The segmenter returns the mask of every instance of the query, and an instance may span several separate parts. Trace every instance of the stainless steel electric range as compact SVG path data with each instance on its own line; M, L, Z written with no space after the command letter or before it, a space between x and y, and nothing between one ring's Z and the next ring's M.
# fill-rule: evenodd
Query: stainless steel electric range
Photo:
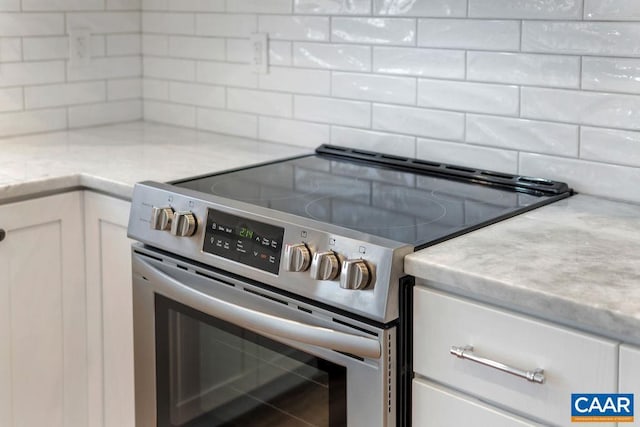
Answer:
M414 251L569 196L572 191L562 183L325 145L313 154L171 183L143 182L135 186L128 235L139 242L133 246L136 413L137 426L311 426L388 427L408 425L411 375L411 277L404 276L403 257Z

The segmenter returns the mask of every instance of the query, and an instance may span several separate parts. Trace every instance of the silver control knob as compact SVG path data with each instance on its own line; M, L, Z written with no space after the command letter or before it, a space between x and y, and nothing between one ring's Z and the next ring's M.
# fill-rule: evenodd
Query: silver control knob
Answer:
M366 288L368 286L371 279L371 275L368 267L365 261L360 259L353 259L351 260L347 260L343 262L342 270L340 280L340 288L357 290Z
M340 267L338 259L334 252L329 251L327 252L319 252L314 254L311 266L310 275L312 279L319 280L333 280L337 277L340 270Z
M309 267L311 259L311 255L310 251L304 243L296 244L286 245L285 250L285 267L287 271L298 272L306 271Z
M191 236L195 233L197 226L197 221L195 217L192 212L185 211L183 212L175 212L171 226L171 233L176 236L181 237L187 237Z
M174 210L170 207L152 207L151 224L151 228L155 230L167 230L171 229L172 222L174 215Z

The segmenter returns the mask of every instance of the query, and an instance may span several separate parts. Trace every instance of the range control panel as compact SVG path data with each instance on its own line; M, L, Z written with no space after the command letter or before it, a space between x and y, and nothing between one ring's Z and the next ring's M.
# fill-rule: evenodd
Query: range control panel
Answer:
M275 274L279 274L279 270L284 234L284 228L271 225L212 209L208 209L203 247L204 252L216 255Z

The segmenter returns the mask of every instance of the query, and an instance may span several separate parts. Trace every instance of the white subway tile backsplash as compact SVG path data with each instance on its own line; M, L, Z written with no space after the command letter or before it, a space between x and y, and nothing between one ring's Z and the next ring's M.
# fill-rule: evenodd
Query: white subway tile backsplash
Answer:
M233 64L221 62L211 62L199 61L197 65L197 81L203 83L241 87L256 88L258 80L257 76L249 65L239 64Z
M177 126L196 128L196 108L192 106L181 105L173 103L150 101L144 101L144 115L146 120L157 122L165 123Z
M368 15L371 11L371 0L294 0L294 9L295 13L306 14L320 14L327 15L331 14L342 15L347 14Z
M143 78L143 98L146 100L156 100L169 101L169 82L162 80L157 80L149 78ZM145 112L145 118L146 116L146 110Z
M106 0L106 10L129 10L140 11L141 7L141 0Z
M64 14L60 13L0 13L0 37L23 36L37 36L62 35L65 33L64 22Z
M132 99L141 99L143 95L142 80L139 78L134 78L132 79L125 79L111 80L107 81L107 99L110 101Z
M412 16L435 17L465 17L467 12L467 0L373 0L374 4L374 14L383 15L399 15Z
M312 123L296 120L292 120L260 116L259 119L259 138L263 140L313 148L329 142L330 127L325 124Z
M418 19L418 34L417 45L423 47L466 49L517 51L520 46L520 22L512 20L475 20L453 19Z
M69 41L67 36L55 36L53 37L28 37L22 39L23 53L23 61L33 61L59 59L64 60L69 58ZM99 35L95 35L91 37L91 47L90 54L92 58L102 57L106 55L106 41L105 36Z
M524 21L522 32L522 50L532 52L542 52L589 55L607 55L630 56L640 55L640 44L636 41L640 40L640 23L636 22L621 23L603 22L559 22L537 21Z
M82 28L89 28L92 34L100 33L139 33L141 29L141 14L138 12L112 12L106 13L94 12L90 13L75 12L66 14L67 29Z
M148 57L144 59L144 76L153 78L166 79L189 81L194 81L196 76L196 61L190 60L167 58L160 58Z
M381 73L415 75L413 76L457 79L464 79L465 75L465 52L461 50L428 49L420 48L373 47L373 68L375 72Z
M247 64L250 63L253 57L253 51L249 39L226 39L226 61L231 62L243 63ZM269 65L276 66L292 66L292 42L286 41L268 40L268 59Z
M635 93L640 94L640 59L620 58L584 57L582 61L582 88L590 90Z
M257 138L258 132L258 121L257 116L241 113L232 112L223 110L211 110L199 108L197 112L197 125L198 129L251 138Z
M169 0L142 0L142 11L161 11L169 9Z
M0 90L0 113L10 111L23 110L23 88L5 88Z
M258 17L258 28L260 32L268 33L270 39L293 40L327 41L330 37L329 28L329 18L323 17L312 17L292 15L282 16L263 15Z
M416 37L416 25L415 20L411 19L393 18L350 18L332 17L331 40L335 42L342 42L372 44L395 45L415 45Z
M268 47L269 51L268 56L269 65L284 66L291 66L293 62L292 44L291 42L270 40L268 43Z
M163 35L144 34L142 37L142 51L144 56L167 56L169 53L169 36Z
M346 73L334 72L332 76L332 95L335 97L356 99L372 101L415 105L416 101L416 78L404 77L383 76L368 74Z
M471 112L480 112L507 115L517 115L519 108L519 91L517 86L501 85L492 84L425 79L418 79L418 105L426 107Z
M371 123L371 106L369 103L343 100L322 97L300 96L295 96L294 101L294 117L298 119L317 122L349 126L369 127Z
M582 1L570 0L553 0L551 1L543 0L469 0L469 17L476 18L505 18L528 19L562 19L569 20L582 18Z
M195 106L213 108L224 108L226 101L226 93L224 87L191 83L175 82L169 82L169 99L174 102L182 104L186 104Z
M125 100L100 104L73 106L68 108L69 120L69 128L82 127L116 123L139 120L142 118L142 106L140 100Z
M466 141L470 143L523 151L551 154L560 156L577 157L578 153L578 126L572 125L513 118L468 114L466 122Z
M268 92L255 90L239 89L233 89L229 88L227 92L227 109L232 110L269 116L277 116L289 118L293 116L293 99L292 95L273 92Z
M223 12L225 9L225 0L164 0L167 4L166 9L173 11L182 11L205 12ZM160 4L162 7L162 0L160 0Z
M16 11L20 11L21 4L21 0L0 0L0 12Z
M439 111L420 108L395 106L380 104L374 104L373 109L373 118L372 129L377 130L399 133L409 135L413 135L437 138L456 139L462 140L464 136L464 113Z
M142 68L141 59L137 56L129 57L117 57L93 58L88 66L80 67L68 66L67 71L67 80L72 81L106 79L116 78L135 77L140 76L142 72ZM155 61L150 61L151 65Z
M259 87L266 90L290 92L319 95L330 95L330 72L322 70L313 70L277 67L271 67L269 73L264 75L259 75Z
M118 34L116 35L109 35L106 37L107 53L108 56L128 55L140 55L142 50L141 41L141 36L138 34Z
M227 2L227 12L256 13L264 13L268 14L281 13L288 14L292 12L292 0L232 0Z
M194 23L196 18L194 14L180 13L145 12L142 17L142 29L145 34L152 33L193 35L195 32Z
M587 125L613 127L628 129L640 129L640 96L636 95L602 93L598 92L585 92L556 89L522 88L522 116L529 118L557 121Z
M171 36L169 39L169 56L177 58L211 60L224 60L226 55L225 40L220 38L200 37L178 36Z
M104 0L22 0L22 11L61 11L100 10L104 9Z
M632 21L640 20L640 3L636 0L584 0L584 15L586 19L595 20L609 20Z
M380 132L353 128L333 126L331 130L331 144L379 152L383 152L391 154L413 158L416 154L415 143L415 137Z
M22 57L22 46L20 38L0 38L0 62L9 62L20 61Z
M556 87L577 88L580 83L580 57L570 56L492 52L468 52L467 57L467 75L469 80L474 80L525 85L535 85Z
M295 66L339 70L362 71L371 71L371 48L367 46L361 46L346 44L306 43L294 43L293 48L293 58Z
M592 160L607 163L611 163L636 167L640 167L640 132L623 131L615 129L581 127L580 159Z
M67 113L65 108L55 109L29 111L10 113L4 113L0 114L0 137L4 137L24 134L55 131L65 129L67 125Z
M96 82L87 82L27 87L24 92L26 109L34 109L55 107L78 104L102 102L106 100L106 84L101 80Z
M63 82L65 79L65 65L64 61L47 61L45 62L26 62L4 63L1 65L0 76L0 87L19 86Z
M520 158L520 174L532 176L541 176L550 179L565 182L577 192L636 202L640 202L640 190L637 184L640 180L640 168L623 166L536 154L521 153Z
M209 14L196 14L195 34L207 36L226 37L249 37L249 35L257 30L257 18L253 15Z
M417 157L422 159L488 170L514 174L518 172L518 152L484 147L473 146L461 143L428 139L418 138L417 143Z

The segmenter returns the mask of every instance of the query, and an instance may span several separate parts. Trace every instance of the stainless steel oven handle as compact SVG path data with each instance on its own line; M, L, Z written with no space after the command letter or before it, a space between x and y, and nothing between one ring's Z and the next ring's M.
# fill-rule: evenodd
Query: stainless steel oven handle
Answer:
M381 354L381 347L378 340L342 332L327 328L309 325L295 321L282 318L250 309L224 301L187 286L144 261L139 260L138 271L145 277L153 282L154 289L166 296L205 313L255 332L330 349L368 358L379 358Z

